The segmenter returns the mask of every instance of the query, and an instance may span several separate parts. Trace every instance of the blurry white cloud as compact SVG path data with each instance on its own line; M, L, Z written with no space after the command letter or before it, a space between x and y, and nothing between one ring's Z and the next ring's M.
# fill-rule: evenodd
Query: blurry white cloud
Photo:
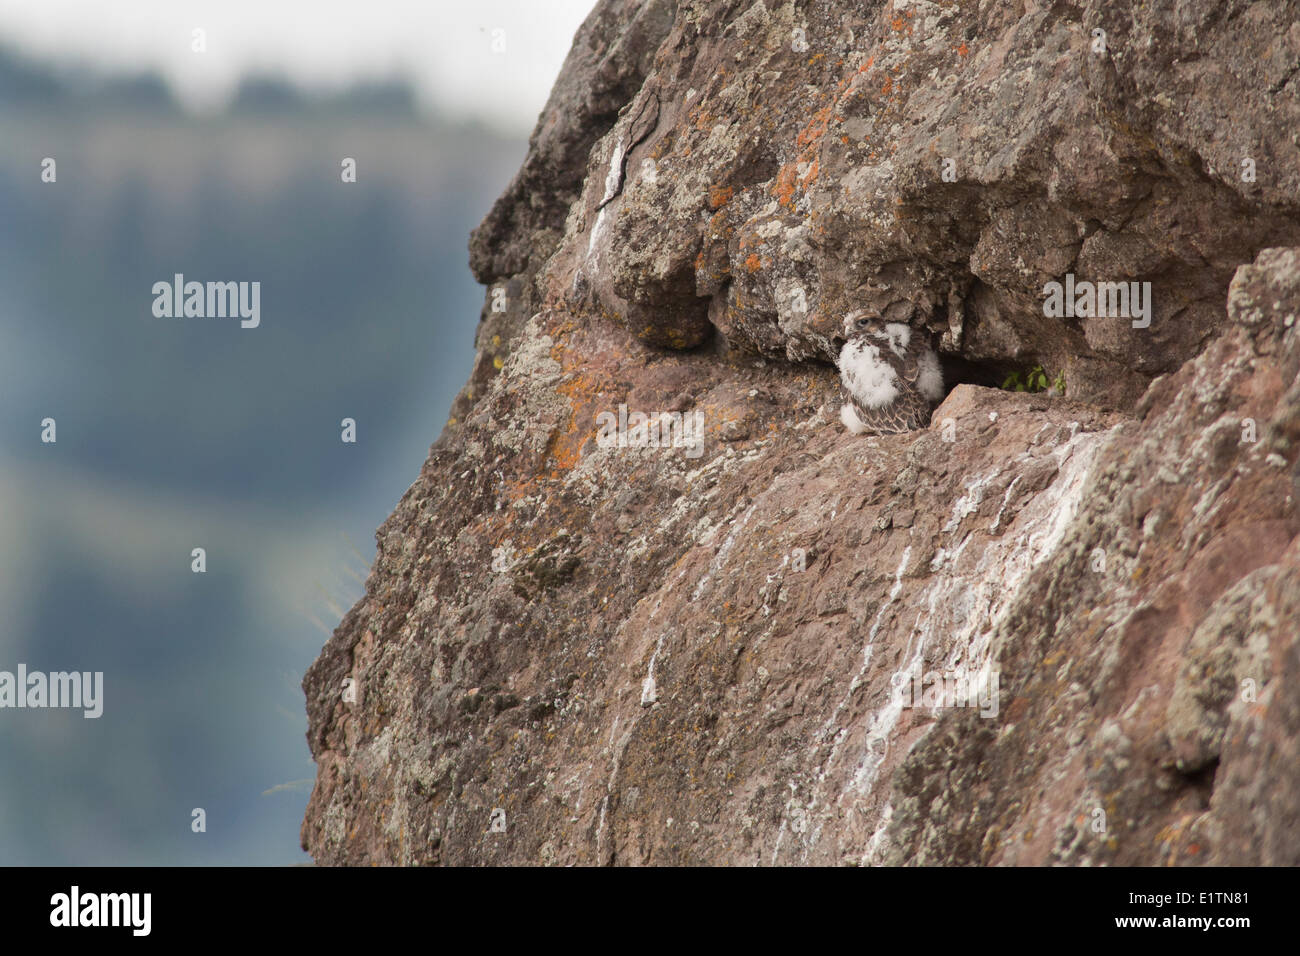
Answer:
M596 0L207 0L0 0L0 40L29 55L117 70L160 70L187 104L196 108L220 107L245 72L280 74L313 87L336 88L359 80L409 75L425 102L458 115L478 116L490 124L515 131L531 129L578 28ZM192 51L193 30L205 30L206 53Z

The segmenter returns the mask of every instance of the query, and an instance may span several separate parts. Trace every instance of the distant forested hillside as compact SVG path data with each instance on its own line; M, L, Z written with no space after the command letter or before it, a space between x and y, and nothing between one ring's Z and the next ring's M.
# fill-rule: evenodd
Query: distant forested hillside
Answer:
M403 82L381 83L323 97L268 77L246 79L225 112L200 118L186 113L157 76L107 77L35 63L0 48L0 531L0 593L8 623L0 635L0 665L104 670L105 716L96 722L58 713L10 713L0 724L0 762L7 780L0 806L0 863L272 863L299 860L297 829L308 794L297 788L261 792L311 775L299 678L341 611L358 595L377 528L416 472L467 374L482 293L467 269L466 237L517 168L526 143L421 114ZM260 281L261 324L242 330L236 319L154 318L152 286L178 273L197 281ZM190 810L208 809L210 840L189 832ZM205 546L209 571L191 573L190 551ZM42 444L39 422L57 420L57 444ZM357 421L357 444L339 441L343 418ZM342 159L356 159L357 183L340 181ZM55 160L56 181L41 181L46 158Z

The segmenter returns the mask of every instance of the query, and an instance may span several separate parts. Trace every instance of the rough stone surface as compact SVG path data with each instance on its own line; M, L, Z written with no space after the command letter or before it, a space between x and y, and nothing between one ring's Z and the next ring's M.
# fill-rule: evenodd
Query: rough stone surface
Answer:
M1300 21L1294 3L792 3L605 0L582 27L518 176L471 241L472 268L487 288L475 367L420 475L382 528L366 595L347 615L304 680L318 776L301 837L319 863L774 864L1300 864L1300 520L1294 500L1300 475ZM925 431L864 440L839 426L835 367L840 319L856 307L932 330L954 386ZM1151 282L1150 328L1123 317L1045 318L1043 286L1068 274L1089 282ZM623 447L605 440L622 407L687 423L677 447ZM983 693L961 702L910 693L924 674L980 676ZM1037 364L1065 380L1065 395L987 388Z

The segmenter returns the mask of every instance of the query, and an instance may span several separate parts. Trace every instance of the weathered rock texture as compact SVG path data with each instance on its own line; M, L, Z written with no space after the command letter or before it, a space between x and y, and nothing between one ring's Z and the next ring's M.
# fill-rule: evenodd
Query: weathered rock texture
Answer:
M366 595L346 616L304 680L318 777L301 836L319 863L1300 864L1300 468L1300 17L1295 3L716 2L603 0L580 32L517 178L471 241L471 266L488 289L475 368L422 472L383 527ZM833 365L841 316L862 307L933 331L954 387L927 431L867 440L843 433ZM1079 280L1151 282L1152 318L1044 318L1043 285L1070 273ZM602 443L601 417L631 411L700 414L703 444L671 449ZM982 675L984 694L974 707L908 693L926 675ZM983 388L1037 364L1066 380L1065 396Z

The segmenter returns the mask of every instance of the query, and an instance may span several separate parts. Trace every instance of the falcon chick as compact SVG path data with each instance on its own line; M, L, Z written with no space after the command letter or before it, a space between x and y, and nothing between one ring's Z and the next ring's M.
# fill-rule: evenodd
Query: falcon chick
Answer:
M932 407L943 398L942 374L937 355L924 336L905 323L867 317L862 311L855 311L845 317L844 332L848 339L840 352L839 365L845 401L841 409L841 421L854 434L892 434L923 428L929 424Z

